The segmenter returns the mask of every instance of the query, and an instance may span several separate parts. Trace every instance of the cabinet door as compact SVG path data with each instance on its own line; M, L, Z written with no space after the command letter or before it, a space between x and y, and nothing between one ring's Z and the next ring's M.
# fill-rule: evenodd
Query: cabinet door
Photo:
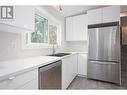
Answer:
M83 75L85 75L86 77L87 73L87 54L78 54L78 74Z
M70 61L70 57L68 57L62 60L62 89L66 89L69 85L71 81L70 82L71 76L71 68L70 70L71 66Z
M88 24L90 25L91 24L95 24L102 23L102 8L98 9L88 11L88 15L87 13L88 17Z
M73 34L74 34L73 31L73 17L69 17L67 18L66 19L66 41L70 41L75 39L73 38L75 38Z
M77 55L70 55L72 56L62 59L62 89L66 89L70 84L77 74Z
M74 16L73 19L73 31L74 39L72 40L78 41L82 41L87 39L87 33L86 35L87 31L87 16L85 15L81 15L77 16Z
M0 89L18 89L22 87L24 85L33 80L38 80L38 69L34 69L36 70L33 70L26 72L23 73L18 75L15 75L4 80L0 81ZM38 85L37 83L36 85Z
M22 89L27 90L37 90L38 88L38 80L34 79L36 80L33 80L29 82L23 86L17 89L21 89L22 91Z
M32 6L14 6L14 19L12 20L0 20L0 23L3 23L9 25L16 26L16 27L30 30L33 32L34 30L34 7Z
M77 59L77 54L75 54L71 56L70 65L71 63L71 68L69 69L73 69L71 71L72 73L71 76L72 74L71 81L75 78L76 75L77 77L78 72Z
M120 6L111 6L109 7L104 7L103 10L103 23L111 22L120 21Z

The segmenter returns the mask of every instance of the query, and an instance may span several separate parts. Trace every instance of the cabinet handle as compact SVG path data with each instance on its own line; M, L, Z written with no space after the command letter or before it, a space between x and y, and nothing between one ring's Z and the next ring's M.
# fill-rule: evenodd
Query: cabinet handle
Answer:
M10 77L9 80L12 80L16 77L14 76L12 77Z

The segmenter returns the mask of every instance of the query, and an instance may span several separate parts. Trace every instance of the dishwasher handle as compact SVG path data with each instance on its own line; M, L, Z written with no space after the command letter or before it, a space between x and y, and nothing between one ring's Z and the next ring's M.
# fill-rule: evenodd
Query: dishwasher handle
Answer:
M54 67L62 64L62 61L60 60L55 62L54 62L45 66L43 66L39 68L39 72L42 72L50 69Z

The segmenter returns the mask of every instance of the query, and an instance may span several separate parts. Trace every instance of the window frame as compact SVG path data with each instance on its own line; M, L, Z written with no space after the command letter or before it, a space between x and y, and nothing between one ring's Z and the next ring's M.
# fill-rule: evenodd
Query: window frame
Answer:
M48 20L48 33L49 31L49 25L53 25L57 26L57 44L54 45L55 47L60 48L61 46L61 37L62 29L62 25L58 20L54 19L55 18L51 16L51 15L47 13L46 14L44 10L43 11L39 8L35 8L35 14L36 14L43 17L44 18ZM31 43L31 33L33 32L23 32L25 33L21 33L22 43L22 48L25 49L35 49L48 48L52 48L53 44L45 43ZM50 15L49 17L46 15ZM43 14L45 13L45 15Z
M36 16L38 16L38 18L42 18L47 20L48 25L47 25L47 33L49 33L49 22L48 19L38 14L35 13L35 16L34 16L35 17L34 20L35 20ZM39 43L39 42L32 42L32 40L30 39L31 40L31 43ZM30 38L31 38L31 34L30 34ZM47 43L44 43L44 44L47 44ZM35 27L35 25L34 26ZM35 21L34 21L35 22ZM34 23L35 24L35 23ZM35 29L34 29L35 30ZM34 32L35 32L35 31Z

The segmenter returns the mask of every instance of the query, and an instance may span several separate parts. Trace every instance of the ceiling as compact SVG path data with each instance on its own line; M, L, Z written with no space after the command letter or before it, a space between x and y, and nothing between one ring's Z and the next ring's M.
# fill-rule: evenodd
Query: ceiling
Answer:
M83 5L61 5L62 10L61 14L65 17L76 15L84 13L86 13L86 11L98 8L103 7L105 6L98 6L88 5L90 6L86 5L87 6ZM55 8L58 12L59 10L59 5L54 6L52 7Z

